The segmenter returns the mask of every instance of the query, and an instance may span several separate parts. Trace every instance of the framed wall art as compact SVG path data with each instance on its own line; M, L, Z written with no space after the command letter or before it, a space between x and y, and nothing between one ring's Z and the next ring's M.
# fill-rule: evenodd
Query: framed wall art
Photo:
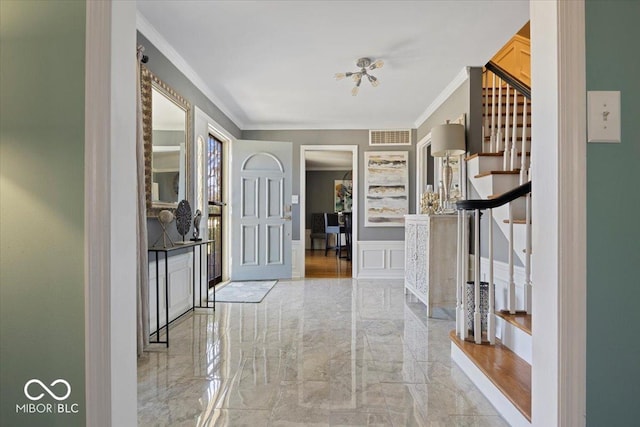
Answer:
M365 173L364 181L365 201L364 226L375 227L404 227L404 215L408 214L409 192L408 165L408 151L370 151L364 153Z
M353 185L352 180L344 179L346 180L334 180L334 212L351 212L352 208L352 191Z

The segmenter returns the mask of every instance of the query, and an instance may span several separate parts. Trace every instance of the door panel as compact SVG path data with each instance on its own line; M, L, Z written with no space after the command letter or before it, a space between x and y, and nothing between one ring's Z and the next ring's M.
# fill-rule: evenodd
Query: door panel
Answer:
M291 277L291 207L287 203L291 200L292 158L292 143L253 141L236 141L232 146L232 237L231 280L261 280Z

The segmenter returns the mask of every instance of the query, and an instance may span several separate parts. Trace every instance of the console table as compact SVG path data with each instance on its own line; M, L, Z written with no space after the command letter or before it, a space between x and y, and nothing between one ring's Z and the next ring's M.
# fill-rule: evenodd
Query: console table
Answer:
M427 315L431 318L433 306L454 308L456 304L457 248L457 215L405 215L405 293L408 289L422 302L427 306Z
M151 336L156 335L156 339L149 343L158 344L165 344L168 348L169 344L169 292L170 288L169 277L169 266L168 257L170 252L191 249L192 257L192 307L175 318L178 318L188 312L197 308L213 309L215 312L215 287L213 287L213 299L209 299L208 284L206 288L205 295L206 300L203 300L202 289L202 267L203 249L207 249L211 247L215 257L215 251L214 240L202 240L198 241L190 241L176 244L170 247L148 247L149 254L155 254L156 286L156 331L150 334ZM161 329L160 325L160 299L159 290L160 286L159 271L159 254L164 253L165 283L164 282L165 297L165 317L166 323ZM199 260L199 281L196 282L196 247L198 248ZM160 340L160 333L162 328L166 328L166 340ZM208 258L205 264L205 276L208 282ZM196 293L199 294L198 302L196 305ZM196 292L196 283L200 291Z

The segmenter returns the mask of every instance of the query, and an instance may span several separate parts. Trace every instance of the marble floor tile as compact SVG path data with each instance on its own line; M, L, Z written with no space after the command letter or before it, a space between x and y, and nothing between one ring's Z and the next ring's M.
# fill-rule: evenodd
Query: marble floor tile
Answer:
M216 312L197 312L186 315L171 327L171 347L144 353L138 361L138 421L141 426L425 426L503 427L507 425L487 400L450 358L449 332L456 325L448 318L427 318L425 306L410 295L405 295L402 280L349 279L281 280L260 304L218 303Z

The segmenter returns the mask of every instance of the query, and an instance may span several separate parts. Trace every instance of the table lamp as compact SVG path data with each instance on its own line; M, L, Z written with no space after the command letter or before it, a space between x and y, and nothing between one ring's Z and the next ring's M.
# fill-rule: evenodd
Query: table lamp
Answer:
M443 186L443 204L445 209L449 209L449 203L453 172L449 160L450 156L458 156L466 153L465 136L465 127L461 124L455 124L447 122L447 123L434 127L431 132L431 155L434 157L444 157L446 158L442 168L442 175L441 179Z

